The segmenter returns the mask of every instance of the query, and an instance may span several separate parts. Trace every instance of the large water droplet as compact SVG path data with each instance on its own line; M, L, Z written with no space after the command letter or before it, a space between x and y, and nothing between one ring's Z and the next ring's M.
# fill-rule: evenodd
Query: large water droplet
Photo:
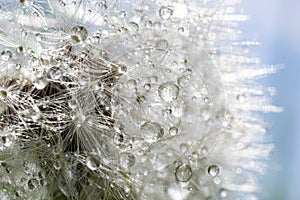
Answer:
M33 178L28 181L28 185L29 189L33 190L34 189L38 187L39 185L39 181L37 179Z
M39 77L41 78L38 78L33 81L33 85L34 85L36 89L40 90L44 89L47 85L48 84L48 80L44 77Z
M178 98L179 92L179 87L175 84L171 82L166 82L168 83L164 83L159 86L158 91L159 95L162 100L167 101L169 102L174 100Z
M219 167L216 165L210 165L208 168L208 173L210 176L214 176L213 177L218 175L220 171Z
M177 180L177 181L182 182L186 182L190 180L192 175L192 170L190 166L186 164L185 164L178 166L175 170L175 176Z
M167 20L172 16L173 12L173 10L167 7L163 6L164 7L161 7L159 11L159 15L162 19Z
M150 142L155 142L159 140L163 135L163 131L161 127L158 123L152 122L147 122L143 124L140 129L141 133L144 138L145 141Z
M135 156L130 153L126 152L125 152L121 154L119 158L119 162L122 167L127 168L128 168L132 167L135 163Z
M101 164L101 159L99 155L97 154L91 154L89 155L88 155L86 159L86 163L87 167L91 170L94 170L98 169L98 168Z
M72 28L72 31L73 35L72 33L71 37L75 42L79 42L84 41L87 39L88 33L87 29L85 27L81 26L76 26Z

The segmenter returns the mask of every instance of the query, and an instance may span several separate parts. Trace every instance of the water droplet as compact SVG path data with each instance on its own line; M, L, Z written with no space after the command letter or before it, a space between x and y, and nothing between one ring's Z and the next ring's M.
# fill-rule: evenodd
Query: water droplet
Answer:
M33 190L34 189L38 187L39 185L39 181L35 178L33 178L28 181L28 185L29 189Z
M238 102L242 103L245 102L246 99L245 94L238 94L236 98Z
M221 189L220 191L220 195L222 198L226 198L227 197L227 193L226 189Z
M24 48L23 46L19 46L16 50L18 54L19 53L23 52Z
M164 83L159 86L158 91L159 95L162 100L167 101L169 102L174 100L178 98L179 92L179 88L176 84L169 82L165 83Z
M8 61L12 56L12 55L11 51L7 50L3 50L1 53L1 59L4 61Z
M219 167L216 165L210 165L208 168L208 173L210 176L214 176L213 177L218 175L220 171Z
M144 138L145 141L150 142L155 142L159 140L163 135L163 131L161 127L158 123L152 122L145 122L141 127L140 129L141 133Z
M72 33L71 37L75 42L79 42L84 41L87 39L88 33L87 29L85 27L81 26L76 26L72 28L73 35Z
M188 85L190 80L190 76L185 75L180 77L179 77L177 81L179 86L183 87Z
M167 7L163 6L164 7L161 7L159 11L159 15L163 20L167 20L172 16L173 12L173 10Z
M49 79L50 78L55 80L59 79L62 75L62 73L61 69L60 69L57 67L51 67L48 72Z
M178 131L178 128L176 127L172 127L169 129L169 133L172 137L173 136L177 135Z
M87 167L91 170L95 170L98 169L98 168L101 164L101 159L99 155L97 154L93 154L95 153L88 155L86 159L86 163Z
M130 153L126 152L125 152L121 154L119 158L119 162L122 167L127 168L128 168L132 167L135 163L135 156Z
M192 175L192 170L190 166L186 164L185 164L178 166L175 170L175 176L177 180L177 181L182 182L186 182L190 180Z
M204 146L204 147L201 148L201 153L205 155L206 154L208 153L208 148Z
M38 32L35 36L37 42L40 42L42 40L40 32L39 34Z
M145 91L149 91L151 88L151 84L149 83L145 84L144 87Z
M44 89L47 85L48 84L48 80L44 77L39 77L41 78L38 78L33 81L33 85L34 85L36 89L40 90Z
M159 49L165 50L166 49L169 47L169 44L167 40L163 39L161 40L159 40L156 44L156 48Z

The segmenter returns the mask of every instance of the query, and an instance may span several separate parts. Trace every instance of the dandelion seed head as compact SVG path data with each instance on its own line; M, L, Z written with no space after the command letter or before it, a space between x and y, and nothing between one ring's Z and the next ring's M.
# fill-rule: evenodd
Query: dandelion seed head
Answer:
M220 1L216 0L190 1L129 1L45 0L25 1L10 0L1 3L0 38L0 161L1 183L0 197L4 199L224 199L254 199L260 189L257 178L266 168L266 161L274 146L265 143L266 130L264 122L257 116L256 112L277 112L281 109L269 103L274 90L254 84L255 80L267 74L276 72L276 67L261 67L258 59L249 55L250 49L260 44L256 42L240 41L237 23L247 18L235 11L239 1Z

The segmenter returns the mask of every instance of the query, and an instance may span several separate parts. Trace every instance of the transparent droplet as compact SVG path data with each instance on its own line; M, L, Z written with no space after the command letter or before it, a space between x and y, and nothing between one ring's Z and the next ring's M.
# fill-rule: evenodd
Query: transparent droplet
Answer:
M4 61L8 61L12 56L12 55L11 51L7 50L3 50L1 53L1 59Z
M185 164L178 166L175 170L175 176L177 181L182 182L186 182L190 180L192 175L192 170L190 166L186 164Z
M227 193L226 189L221 189L220 192L220 197L225 198L227 197Z
M178 128L176 127L172 127L169 129L169 133L172 137L173 136L177 135L178 131Z
M184 87L188 85L190 81L190 76L185 75L180 77L179 77L177 81L179 86Z
M149 91L151 88L151 84L149 83L145 84L144 87L145 91Z
M209 175L214 177L218 175L220 171L219 167L216 165L210 165L208 168L208 173Z
M86 159L86 163L87 167L91 170L95 170L98 169L101 164L101 159L99 155L97 154L92 154L88 155Z
M205 146L201 148L201 153L205 155L206 154L208 153L208 148Z
M51 67L48 72L49 79L50 78L56 80L60 78L61 78L62 74L61 68L60 70L58 67Z
M144 138L145 141L150 142L155 142L159 140L163 135L163 131L161 127L158 123L154 122L147 122L143 124L140 129L141 133L141 134Z
M82 26L76 26L72 28L72 31L73 35L72 33L71 37L75 42L79 42L84 41L86 40L88 36L88 32L86 28Z
M245 94L238 94L236 98L238 102L242 103L245 102L246 99Z
M159 11L159 15L162 19L167 20L172 16L173 12L173 10L167 7L163 6L164 7L161 7Z
M35 178L33 178L29 180L28 183L28 188L32 190L35 189L39 186L39 181Z
M156 44L156 48L159 49L167 49L169 46L169 44L167 40L163 39L159 40Z
M24 47L22 46L20 46L16 49L17 53L22 53L24 49Z
M125 152L121 154L119 158L119 162L122 167L127 168L128 168L132 167L135 163L135 156L130 153L126 152Z
M40 90L44 89L47 85L48 84L48 80L44 77L39 77L41 78L38 78L33 81L33 85L34 85L36 89Z
M166 82L168 83L164 83L159 86L158 91L159 95L162 100L167 101L169 102L177 99L179 94L179 87L175 84L171 82Z

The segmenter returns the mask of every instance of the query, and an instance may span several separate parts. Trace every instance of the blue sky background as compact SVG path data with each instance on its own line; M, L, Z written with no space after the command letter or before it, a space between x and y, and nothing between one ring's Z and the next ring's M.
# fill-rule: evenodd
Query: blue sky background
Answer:
M261 200L300 200L300 123L300 59L300 0L243 0L241 5L245 12L250 16L250 20L241 24L241 28L246 38L262 41L262 46L257 49L257 53L261 58L263 64L284 64L285 68L276 74L262 80L266 86L275 86L278 90L278 94L273 100L274 104L284 107L285 112L278 114L267 114L267 120L272 126L270 130L273 135L273 139L276 146L271 166L264 180L264 190Z

